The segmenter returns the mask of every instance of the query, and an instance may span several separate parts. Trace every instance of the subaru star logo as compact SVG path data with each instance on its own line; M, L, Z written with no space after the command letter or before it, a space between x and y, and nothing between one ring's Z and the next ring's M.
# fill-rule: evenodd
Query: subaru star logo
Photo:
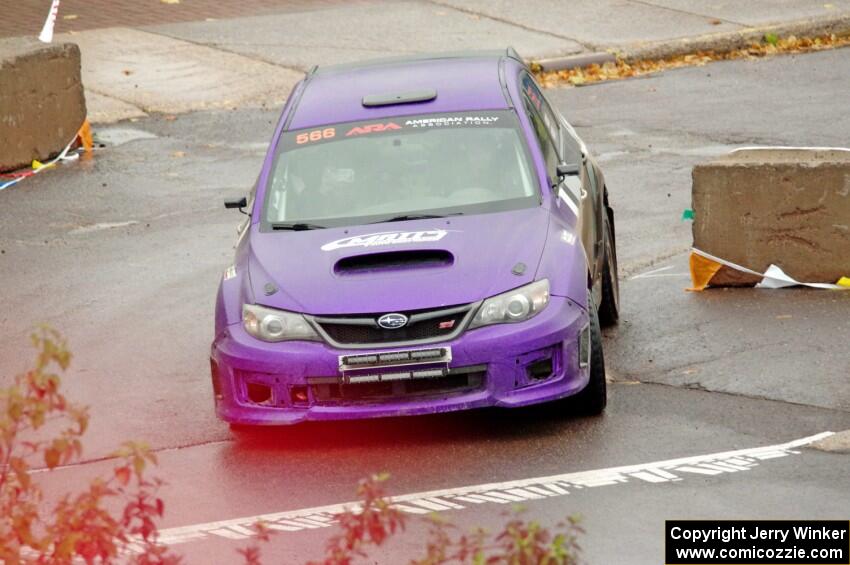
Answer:
M408 322L408 318L406 315L398 313L389 313L378 318L377 322L380 327L386 329L398 329L404 327Z

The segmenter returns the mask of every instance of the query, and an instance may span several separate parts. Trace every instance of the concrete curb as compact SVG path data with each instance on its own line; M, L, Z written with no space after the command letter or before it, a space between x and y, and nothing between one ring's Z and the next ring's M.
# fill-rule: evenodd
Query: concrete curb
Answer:
M833 34L840 36L850 35L850 13L843 13L838 15L749 28L733 31L681 38L614 46L610 47L604 52L595 52L533 60L528 62L532 67L543 71L558 71L615 61L619 58L627 62L650 59L660 59L689 54L699 51L727 52L761 42L766 34L774 34L780 38L792 35L799 37L812 37Z
M613 54L608 52L592 52L560 57L549 58L532 61L531 64L536 69L543 71L557 71L583 67L593 64L601 65L607 62L615 62L617 57Z
M840 36L850 35L850 14L846 13L836 16L803 20L773 25L748 28L731 32L724 32L664 41L640 43L609 48L607 50L626 62L650 59L660 59L689 54L700 51L726 52L746 47L754 43L761 42L766 34L774 34L781 38L793 35L799 38L834 34Z

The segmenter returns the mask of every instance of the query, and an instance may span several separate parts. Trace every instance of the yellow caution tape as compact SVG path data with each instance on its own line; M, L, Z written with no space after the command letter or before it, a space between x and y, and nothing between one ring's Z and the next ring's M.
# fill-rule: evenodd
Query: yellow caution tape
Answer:
M37 160L33 160L32 163L32 169L36 170L37 171L41 169L46 168L52 167L56 164L53 162L45 164Z
M762 281L755 286L759 288L769 288L774 289L800 285L812 288L840 290L850 290L850 278L842 277L837 284L805 282L798 281L789 276L777 265L771 264L763 274L712 255L692 247L690 259L691 276L694 287L686 290L698 291L703 290L710 282L719 269L724 266L745 273L762 277Z

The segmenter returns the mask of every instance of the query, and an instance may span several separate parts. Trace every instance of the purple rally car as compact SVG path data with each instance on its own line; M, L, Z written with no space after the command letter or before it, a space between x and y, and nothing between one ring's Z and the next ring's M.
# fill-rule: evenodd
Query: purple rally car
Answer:
M548 102L515 50L508 51L433 55L315 68L296 86L284 108L255 187L249 196L225 203L249 214L238 240L234 263L226 270L218 292L211 358L212 379L217 415L232 424L271 425L305 421L422 414L490 406L516 407L565 398L565 412L601 413L607 401L600 326L618 321L618 290L613 215L602 174L571 126Z

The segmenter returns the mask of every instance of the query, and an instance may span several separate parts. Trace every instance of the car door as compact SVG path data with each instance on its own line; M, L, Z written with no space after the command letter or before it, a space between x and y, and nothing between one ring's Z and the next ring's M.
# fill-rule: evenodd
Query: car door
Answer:
M558 207L559 213L565 214L570 209L578 218L577 231L580 235L587 257L591 278L595 283L602 268L601 245L602 224L599 212L599 190L593 164L586 158L586 149L567 122L550 105L529 73L522 72L520 82L524 109L532 124L547 163L547 172L555 183L554 194L564 205ZM558 164L578 165L579 175L558 176L557 169ZM599 290L594 287L594 295Z

